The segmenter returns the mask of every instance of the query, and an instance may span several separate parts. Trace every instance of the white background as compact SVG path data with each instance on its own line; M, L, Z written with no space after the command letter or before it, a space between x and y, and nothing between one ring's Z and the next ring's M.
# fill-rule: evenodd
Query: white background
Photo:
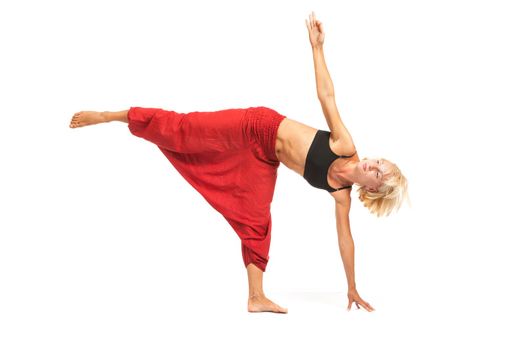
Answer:
M0 6L0 95L2 111L0 133L0 349L126 349L267 348L392 349L494 348L523 350L525 342L518 332L524 325L523 244L523 127L517 127L525 112L525 12L521 1L224 1L102 1L33 1L2 2ZM290 311L287 315L247 313L247 282L238 237L228 224L175 170L155 145L131 135L125 123L117 122L70 130L70 117L79 110L120 111L135 105L187 112L266 105L293 119L323 130L328 129L316 96L313 62L305 21L312 9L324 24L326 61L334 83L338 107L362 157L382 156L396 163L408 179L412 203L386 219L378 219L368 213L354 194L351 223L356 248L355 267L358 292L377 310L372 313L356 309L346 312L346 280L338 251L333 200L325 191L318 190L281 164L272 208L273 226L270 259L264 281L267 296Z

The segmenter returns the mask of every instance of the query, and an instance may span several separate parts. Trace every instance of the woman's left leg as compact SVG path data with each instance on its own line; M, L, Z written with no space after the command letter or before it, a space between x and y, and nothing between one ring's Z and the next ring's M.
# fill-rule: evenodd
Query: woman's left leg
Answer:
M70 128L74 128L97 124L100 123L114 121L119 121L123 122L128 123L128 110L121 111L115 112L104 111L106 112L88 111L83 111L75 113L72 118L70 122Z

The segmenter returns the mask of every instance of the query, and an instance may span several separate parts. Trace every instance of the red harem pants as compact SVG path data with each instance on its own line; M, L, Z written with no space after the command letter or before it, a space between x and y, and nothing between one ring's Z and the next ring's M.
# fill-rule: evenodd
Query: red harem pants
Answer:
M178 172L199 192L212 207L222 214L241 239L242 255L245 266L253 263L264 272L269 259L272 221L270 209L277 177L277 169L280 163L275 154L275 145L279 123L286 117L267 107L253 107L242 109L231 109L209 112L179 113L156 108L131 107L128 113L128 126L131 133L156 144Z

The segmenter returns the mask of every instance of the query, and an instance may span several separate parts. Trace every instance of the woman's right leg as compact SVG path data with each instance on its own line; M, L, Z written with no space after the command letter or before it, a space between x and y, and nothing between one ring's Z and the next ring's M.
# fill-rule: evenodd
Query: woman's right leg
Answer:
M251 312L266 312L287 313L288 310L274 303L266 297L263 291L263 271L261 270L252 263L251 263L246 267L248 275L249 288L248 311Z

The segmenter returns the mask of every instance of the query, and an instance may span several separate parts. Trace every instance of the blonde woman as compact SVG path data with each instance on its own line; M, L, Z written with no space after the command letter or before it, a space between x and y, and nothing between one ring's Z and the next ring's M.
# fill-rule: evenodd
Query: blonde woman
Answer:
M354 302L358 308L363 307L369 312L375 309L357 293L354 269L354 246L349 221L352 184L358 185L359 200L375 215L384 216L399 208L407 192L407 181L395 164L384 159L360 159L351 136L341 120L335 102L333 85L324 60L323 45L325 34L313 11L306 23L313 52L318 97L330 131L319 130L284 116L269 107L233 108L219 111L182 113L155 108L135 107L117 112L104 112L84 111L75 113L70 122L72 128L113 121L126 122L132 134L154 143L189 184L195 188L213 208L222 214L240 238L243 261L247 270L249 295L247 307L249 312L265 312L287 313L287 309L272 302L263 291L263 274L268 263L272 224L270 209L277 177L277 169L281 163L306 179L313 187L327 191L334 199L339 246L348 284L348 310Z

